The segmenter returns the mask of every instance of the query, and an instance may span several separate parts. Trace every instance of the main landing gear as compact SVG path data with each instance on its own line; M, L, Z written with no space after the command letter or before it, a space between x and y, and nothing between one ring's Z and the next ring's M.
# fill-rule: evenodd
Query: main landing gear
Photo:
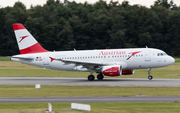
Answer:
M99 80L103 80L104 77L102 73L101 73L97 75L97 79Z
M153 76L151 76L151 68L148 68L147 70L149 75L148 78L150 80L154 79L153 78Z
M89 81L93 81L95 79L94 75L89 75L88 78Z
M99 80L103 80L104 77L102 73L99 73L97 76L98 81ZM88 76L88 80L91 81L93 81L95 79L94 74L93 76L92 74Z

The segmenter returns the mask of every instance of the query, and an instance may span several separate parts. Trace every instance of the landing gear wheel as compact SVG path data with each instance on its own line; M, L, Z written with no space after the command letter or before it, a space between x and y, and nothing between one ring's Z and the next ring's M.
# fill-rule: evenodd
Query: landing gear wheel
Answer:
M154 77L150 75L151 73L151 68L148 68L147 70L149 75L148 78L150 80L154 79L152 78Z
M88 78L89 81L93 81L95 79L94 75L89 75Z
M104 76L102 74L98 74L97 77L98 80L103 80Z
M151 76L148 76L148 79L151 80L153 79L153 76L149 75Z

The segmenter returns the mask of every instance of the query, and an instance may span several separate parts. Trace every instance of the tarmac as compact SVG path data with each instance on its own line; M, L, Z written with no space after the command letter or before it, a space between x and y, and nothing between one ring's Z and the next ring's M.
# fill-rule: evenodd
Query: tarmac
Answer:
M75 78L55 77L0 77L0 85L33 85L37 84L46 85L56 85L77 86L107 86L111 87L115 86L124 87L180 87L180 79L156 79L150 80L146 79L134 78L105 78L101 81L97 80L92 81L88 81L87 78ZM13 97L1 97L0 99L0 103L6 103L10 102L15 103L41 102L180 102L180 96L145 96L142 95L138 96L129 96L125 97L121 96L115 97L17 97L19 98Z
M116 86L133 87L170 87L180 87L180 79L155 79L151 80L138 78L105 78L101 81L97 80L97 79L93 81L88 81L87 78L79 78L53 77L0 77L0 85L33 85L37 84L46 85L59 85L76 86Z

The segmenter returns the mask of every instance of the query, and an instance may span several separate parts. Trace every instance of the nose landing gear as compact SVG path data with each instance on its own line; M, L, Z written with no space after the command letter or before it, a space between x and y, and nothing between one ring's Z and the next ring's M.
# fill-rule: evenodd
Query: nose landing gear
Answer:
M148 78L150 81L151 79L152 81L153 77L151 74L151 68L148 68L147 70L149 75Z

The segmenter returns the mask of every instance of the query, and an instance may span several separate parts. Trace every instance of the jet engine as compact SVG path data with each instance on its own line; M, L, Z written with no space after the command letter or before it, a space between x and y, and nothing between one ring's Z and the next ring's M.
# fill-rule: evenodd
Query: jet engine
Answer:
M124 69L126 70L122 70L122 75L129 75L134 74L134 69Z
M120 76L122 72L122 66L118 65L114 65L112 66L103 66L102 71L103 74L107 76Z

